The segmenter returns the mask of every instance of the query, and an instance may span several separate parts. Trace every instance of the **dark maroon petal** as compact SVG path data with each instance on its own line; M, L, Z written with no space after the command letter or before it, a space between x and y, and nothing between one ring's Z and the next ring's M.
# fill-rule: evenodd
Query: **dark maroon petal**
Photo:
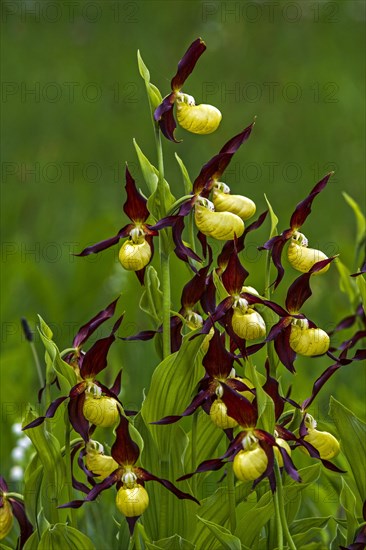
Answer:
M178 143L183 140L177 140L175 137L176 122L174 116L174 106L175 94L171 94L168 98L165 98L162 105L166 102L166 105L161 112L161 114L159 117L159 106L154 115L156 121L158 116L158 122L160 129L163 134L168 140ZM173 104L171 101L173 98Z
M200 464L194 472L187 474L184 475L177 479L177 481L182 481L187 479L198 473L200 473L210 471L216 471L223 467L225 463L221 458L217 459L212 459L204 461Z
M221 148L220 153L228 153L232 155L236 152L243 143L249 138L255 123L255 120L241 132L232 138Z
M203 53L206 49L206 46L204 42L201 38L197 38L189 47L182 58L178 64L178 69L176 74L171 81L171 89L174 91L179 91L188 77L192 72L198 60Z
M84 379L94 377L104 369L107 365L107 355L112 344L115 340L115 333L118 329L122 321L123 317L122 315L117 321L114 326L111 333L108 337L98 340L85 354L80 371L81 375Z
M200 406L212 395L212 391L208 389L199 392L194 398L188 407L184 411L184 412L179 415L173 415L167 416L157 421L150 423L153 424L162 425L175 423L184 417L193 414L198 408Z
M228 416L235 419L241 427L247 428L255 426L258 418L258 413L256 408L250 401L226 384L222 382L222 385L224 392L222 399L226 406Z
M277 270L277 276L274 283L275 290L280 283L284 275L284 269L282 265L281 259L282 251L286 242L286 239L280 237L274 244L272 248L271 254L272 260Z
M233 253L230 255L228 263L226 268L222 275L222 282L225 288L230 295L240 294L244 282L249 274L241 264L236 251L234 247Z
M207 334L209 333L212 327L214 327L214 323L223 319L232 306L234 301L233 297L229 296L223 300L217 307L213 314L208 317L205 321L201 330L200 333Z
M188 262L190 258L198 262L202 262L201 258L190 248L186 246L183 242L182 238L182 234L184 229L184 217L178 216L175 221L172 231L173 240L176 246L174 251L178 258L186 262Z
M290 321L289 317L283 317L271 328L269 333L266 339L267 342L274 340L285 330L285 328L289 326L290 322Z
M333 172L331 172L318 182L307 197L296 206L296 208L291 217L290 224L291 229L298 230L302 226L309 215L311 210L312 203L314 199L325 187L329 179L333 174Z
M181 303L183 308L192 308L201 298L206 288L206 279L209 268L209 264L207 266L200 269L194 276L184 287L182 292Z
M339 331L349 328L354 325L357 319L357 315L352 315L346 317L340 321L332 331L328 332L329 335L333 334Z
M114 315L115 309L119 298L118 298L110 304L84 325L80 328L73 341L73 347L77 348L81 347L84 343L95 331L99 326Z
M107 239L103 241L99 242L84 249L78 254L73 254L79 257L101 252L101 251L105 250L118 243L120 239L127 236L129 232L134 226L130 224L120 230L116 236Z
M149 216L149 212L147 208L147 201L136 188L136 183L128 169L126 164L125 174L126 182L125 189L127 194L127 198L124 204L123 209L124 211L131 221L136 222L142 222L146 221Z
M112 386L110 389L111 393L117 396L118 396L121 390L121 386L122 368L118 373Z
M168 216L158 221L155 225L151 226L150 225L150 229L155 230L159 230L168 227L172 227L177 221L179 217L178 215L171 215L173 216Z
M261 227L265 220L267 216L269 211L267 210L260 214L257 220L256 220L246 227L244 232L243 237L245 236L249 233Z
M60 405L62 404L62 402L66 400L69 396L64 396L58 398L51 403L47 410L45 414L45 416L42 416L36 419L21 429L24 431L28 429L33 428L42 424L46 418L52 418Z
M277 380L270 375L270 368L268 360L267 360L265 365L267 373L266 383L263 386L263 390L270 396L274 403L275 407L275 419L277 420L281 415L283 413L285 402L284 398L280 395L279 390L279 384Z
M15 516L19 524L20 529L19 546L16 547L22 550L27 540L33 532L33 527L26 515L24 504L20 502L14 498L10 498L9 501L13 510Z
M277 448L281 454L285 470L295 481L301 483L301 478L291 458L287 452L283 447L279 446Z
M203 166L199 175L196 179L193 186L193 192L196 194L201 192L206 187L208 183L219 179L229 164L233 156L242 144L249 138L254 125L254 121L240 133L232 138L223 146L218 155L215 156Z
M114 459L118 464L123 465L134 465L140 455L140 451L138 446L132 439L129 432L129 424L128 420L124 416L120 415L120 422L116 430L116 439L111 449L111 454Z
M287 310L291 313L295 313L299 312L302 306L305 302L312 294L310 286L310 279L312 274L318 272L335 259L334 255L333 257L318 262L313 265L309 272L302 275L297 278L292 284L288 290L286 300L286 306Z
M163 485L167 489L180 499L188 499L200 504L198 500L193 496L180 490L171 482L165 479L160 478L149 472L143 468L136 468L135 471L140 479L142 479L145 481L156 481Z
M78 508L84 504L85 502L89 502L95 500L102 491L107 489L117 482L119 477L117 470L110 475L100 483L96 484L90 491L85 499L86 500L75 500L65 504L57 507L59 508Z
M311 404L321 389L324 385L329 379L341 366L341 364L337 363L327 368L318 378L313 385L312 393L310 397L303 402L302 407L303 410L307 409Z
M276 487L276 483L274 473L274 459L273 444L268 442L264 439L258 441L260 445L266 454L268 460L266 470L255 480L253 484L253 488L257 486L265 477L269 477L268 478L271 490L274 494ZM256 433L259 432L259 430L256 430Z
M206 314L213 314L216 308L216 290L213 279L213 275L211 273L206 280L206 286L205 291L200 300L200 303L203 309Z
M226 153L215 155L215 156L206 163L202 168L198 176L194 182L193 187L193 192L197 195L203 192L204 189L208 187L208 184L213 182L213 180L218 178L222 174L232 158L232 154Z
M203 359L202 363L207 373L213 378L217 378L224 379L228 377L233 365L233 357L225 348L223 340L219 332L215 327L214 334L209 343L209 347L207 352Z
M126 341L133 341L137 340L146 341L151 340L158 333L162 331L149 330L145 330L147 331L142 331L138 333L135 335L128 337L122 337L119 339Z
M87 477L89 482L94 486L95 482L93 479L93 473L89 471L86 467L84 463L83 457L85 456L86 452L85 448L80 448L85 443L79 443L72 449L71 454L71 461L73 466L74 457L77 452L80 451L78 455L77 462L79 467L84 473ZM73 469L72 472L72 484L74 488L86 494L88 494L91 488L81 482L77 480L74 476Z
M85 399L85 391L83 393L74 398L70 399L68 406L68 412L70 421L74 429L83 439L86 443L89 439L89 423L84 416L83 410Z
M296 353L292 349L289 343L291 328L291 326L286 326L277 336L274 341L274 346L280 360L283 364L291 373L295 373L295 369L293 363L296 357Z

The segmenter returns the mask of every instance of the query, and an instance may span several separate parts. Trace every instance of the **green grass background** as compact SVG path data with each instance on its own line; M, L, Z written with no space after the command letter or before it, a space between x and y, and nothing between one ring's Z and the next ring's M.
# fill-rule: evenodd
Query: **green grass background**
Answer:
M137 306L142 292L135 276L122 270L118 264L116 247L93 258L75 258L69 254L112 235L127 222L122 210L124 164L127 160L139 185L146 192L132 144L133 137L153 163L157 164L144 86L137 71L136 53L139 48L154 82L166 95L178 61L190 43L200 35L208 47L183 89L199 102L212 103L222 111L223 119L219 131L207 137L191 135L178 128L179 146L164 141L166 176L177 197L184 190L174 151L183 159L193 180L202 166L230 138L258 117L254 132L235 157L224 179L235 193L245 194L256 201L258 214L265 209L265 192L280 220L279 230L286 228L293 208L329 169L337 171L326 189L316 200L311 216L303 228L312 246L330 254L339 253L343 262L354 272L354 246L356 226L352 212L341 196L343 190L363 205L365 200L364 126L365 114L364 3L350 0L335 2L190 2L149 0L144 2L107 1L59 3L57 12L50 2L5 2L2 7L2 138L2 323L1 390L2 412L1 470L6 477L12 464L10 452L15 443L10 426L19 419L28 401L35 402L39 385L30 350L20 330L20 318L24 315L35 329L37 312L52 326L60 349L70 346L75 330L120 294L119 311L127 311L120 333L122 337L153 326ZM110 380L119 368L123 368L123 399L127 406L138 406L157 361L153 343L118 342L110 353L111 373L103 379ZM328 274L313 281L314 295L303 311L327 330L351 311L347 297L339 289L338 272L333 265ZM364 418L365 377L359 364L337 373L316 402L317 412L325 419L330 393ZM255 249L267 239L269 228L267 224L250 238L242 260L250 273L249 283L262 292L264 259ZM298 360L296 377L283 376L294 385L294 397L307 398L313 381L329 363L328 358L316 360ZM179 309L180 289L190 275L174 256L172 261L173 309ZM280 303L295 274L291 269L275 296ZM38 354L44 353L36 335Z

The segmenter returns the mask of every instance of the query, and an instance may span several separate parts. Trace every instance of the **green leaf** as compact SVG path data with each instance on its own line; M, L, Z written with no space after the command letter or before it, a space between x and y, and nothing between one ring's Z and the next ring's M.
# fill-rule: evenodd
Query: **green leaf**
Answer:
M56 523L60 513L66 516L65 511L59 511L56 509L58 505L62 504L62 500L65 488L65 468L60 449L60 445L57 439L50 433L46 430L45 422L43 424L27 430L26 434L31 440L37 452L44 469L44 475L42 483L42 501L45 515L47 520L51 523ZM28 424L38 417L29 409L24 418L23 426Z
M44 532L39 543L38 550L91 550L95 550L95 547L91 540L85 535L79 531L65 524L57 523Z
M162 550L194 550L195 546L187 540L176 534L171 537L158 540L153 543L146 542L146 546L149 550L153 550L157 549Z
M295 544L296 548L303 548L303 550L313 548L325 549L327 548L324 544L321 539L322 539L323 529L318 527L310 527L307 531L293 536L293 540Z
M164 359L157 367L153 374L149 391L141 409L141 413L146 424L159 420L164 416L181 414L188 404L195 393L198 382L202 377L204 373L202 365L202 354L200 348L205 335L199 335L191 339L196 332L192 332L183 338L180 350ZM171 445L170 435L172 426L168 425L163 426L155 425L151 427L151 432L158 445L162 460L170 456Z
M229 530L213 522L207 520L197 515L198 520L202 522L206 528L210 530L221 544L222 549L229 550L241 550L241 543L239 539L235 536L231 534Z
M47 334L50 334L45 328L47 326L42 318L38 315L40 323L40 330L39 330L42 341L45 347L46 351L50 358L53 367L55 371L65 379L66 379L69 385L68 390L76 384L77 380L76 374L73 368L69 364L62 360L60 353L57 346Z
M199 516L220 526L228 526L230 513L229 504L229 500L227 492L227 487L221 487L215 491L215 493L201 502L201 506L199 510ZM205 548L209 548L212 541L213 537L207 530L203 530L197 521L195 534L191 539L196 545L196 549ZM251 491L252 486L252 482L244 483L239 482L235 486L235 499L237 505L245 499L246 499Z
M271 223L270 236L270 238L277 235L277 230L278 218L274 212L272 207L265 193L264 195L269 211Z
M140 165L145 182L149 190L149 194L153 194L157 187L158 181L158 172L156 168L152 166L138 145L135 139L133 139L133 143L135 148Z
M38 316L40 323L40 331L44 336L50 340L52 340L53 336L53 333L49 326L46 323L39 314Z
M366 220L359 206L355 200L349 195L345 192L342 192L343 196L345 200L352 209L354 213L356 221L357 227L356 240L358 247L364 242L366 229Z
M334 538L331 543L330 550L339 550L340 546L345 546L346 544L346 538L343 529L338 525L337 524L336 534Z
M151 164L138 145L135 139L133 141L143 176L150 193L147 204L149 212L153 215L155 219L159 219L166 215L167 212L175 201L175 197L171 194L169 183L164 179L162 183L162 190L158 189L159 171ZM161 197L163 197L163 203L161 203Z
M150 537L155 540L161 537L168 537L178 532L183 538L189 536L197 509L197 504L187 500L180 500L163 486L155 482L150 482L147 487L151 503L144 514L144 524ZM174 444L170 448L170 456L163 457L151 434L151 426L145 424L143 417L140 413L135 419L135 423L144 440L145 444L141 459L143 466L155 475L173 482L184 473L183 462L188 442L187 436L179 425L170 426L170 436ZM186 492L191 493L188 481L178 483L180 489ZM168 426L160 426L164 430Z
M217 301L219 303L220 303L226 298L230 295L229 294L225 288L219 276L216 271L215 269L213 272L213 281L216 289Z
M37 453L36 453L26 468L24 475L24 501L28 516L32 524L36 525L40 505L39 502L40 495L43 476L43 467Z
M363 275L361 275L357 277L356 278L357 285L360 293L362 303L364 308L366 309L366 280L365 280Z
M139 305L140 309L149 315L159 327L162 322L161 313L163 309L163 294L160 288L160 281L157 272L153 266L149 265L146 270L145 277L145 285L143 293L141 297Z
M296 535L305 533L308 529L313 528L320 528L325 526L331 518L331 516L326 517L315 517L303 518L299 520L294 521L291 526L291 534Z
M359 300L358 299L358 292L357 283L351 276L350 278L351 273L349 269L341 262L339 258L335 258L334 262L336 266L340 277L339 284L340 290L347 295L349 300L352 305L358 304Z
M32 534L27 540L23 548L23 550L38 550L39 540L38 532L36 529Z
M339 435L341 440L341 449L345 455L350 465L362 502L366 500L366 472L365 468L366 460L366 424L358 418L348 409L331 396L330 405L330 414L335 423Z
M188 173L187 169L184 164L182 160L178 155L179 154L175 153L175 157L181 170L181 171L183 178L184 187L185 191L185 195L190 195L188 194L192 193L193 185Z
M255 539L258 537L262 528L274 514L274 507L272 495L270 492L266 492L254 506L253 503L249 501L241 503L237 508L237 515L242 519L238 525L235 533L239 538L242 543L250 547L253 547Z
M190 442L185 457L185 471L194 471L199 464L203 461L214 456L217 456L217 449L224 436L224 432L213 423L209 415L202 411L194 414L198 414L196 436L195 464L192 464L192 447L191 443L192 439L192 430L189 431L188 435ZM198 487L202 484L210 472L199 474L196 482Z
M137 55L139 72L141 76L145 82L147 92L151 108L152 113L162 101L162 97L160 92L158 88L150 82L150 73L142 59L142 58L138 49Z
M347 522L347 544L350 544L353 540L355 532L358 527L358 523L356 517L356 498L352 491L342 476L342 488L340 496L340 503L344 509L346 514Z

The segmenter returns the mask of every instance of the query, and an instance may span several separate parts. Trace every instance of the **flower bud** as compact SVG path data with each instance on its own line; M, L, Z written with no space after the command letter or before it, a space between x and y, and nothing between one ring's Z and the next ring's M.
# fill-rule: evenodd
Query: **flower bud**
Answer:
M222 118L221 112L216 107L206 104L192 105L182 102L177 102L177 120L180 126L190 132L203 135L213 133L218 127Z
M328 432L319 431L314 428L308 428L308 434L304 438L304 440L312 445L319 453L321 459L329 460L333 458L339 454L340 450L340 445L337 439L333 435ZM309 454L305 447L299 446L300 449L307 454Z
M195 220L197 227L204 235L212 237L218 240L233 240L234 236L239 237L244 233L244 222L237 215L230 212L214 212L200 204L195 205Z
M103 451L99 451L98 449L94 449L87 446L87 451L85 457L85 463L88 470L94 474L98 475L98 481L101 481L108 477L109 475L119 467L118 463L112 458L114 457L104 455Z
M238 425L236 421L227 414L227 408L225 404L221 399L217 398L212 404L210 410L210 417L213 423L217 426L222 429L234 428Z
M143 237L136 243L129 239L125 241L121 248L119 252L119 260L123 268L130 271L138 271L144 268L149 262L151 258L152 253L150 245Z
M287 254L288 260L292 267L297 270L304 273L308 272L312 268L314 264L320 261L327 259L327 256L322 252L316 249L309 248L295 242L291 242L288 248ZM316 275L327 272L331 264L325 265L325 267L318 271L314 272L314 275Z
M140 516L146 509L149 503L149 497L147 492L143 486L137 483L136 483L134 487L130 488L123 486L118 490L116 498L116 505L120 512L127 517L133 517Z
M240 337L248 340L252 340L260 338L265 336L266 332L266 326L264 321L260 314L253 309L249 308L244 314L239 308L234 308L234 312L232 318L232 327L234 332Z
M268 459L264 450L258 445L257 445L246 451L244 450L240 451L235 457L233 463L233 467L234 473L239 480L244 481L251 481L256 479L264 473L267 467Z
M284 439L280 438L276 438L276 443L286 451L289 456L291 456L291 449L287 442ZM281 454L278 448L274 446L273 448L274 454L275 457L278 463L279 467L283 467L283 459Z
M225 193L218 189L214 189L213 194L213 201L216 211L221 212L227 211L237 215L242 219L246 220L250 218L254 215L256 210L256 206L254 202L250 199L244 196L240 195L232 195L229 193Z
M84 417L91 423L100 427L112 427L116 425L119 419L119 404L114 398L106 396L94 396L86 392L86 396L83 408Z
M7 499L3 495L2 500L2 505L0 508L0 540L4 539L7 536L11 529L13 524L13 513L12 508L10 504Z
M330 342L328 334L320 328L303 328L295 324L291 326L291 330L289 342L291 347L297 354L305 356L314 356L321 355L327 352L329 348Z

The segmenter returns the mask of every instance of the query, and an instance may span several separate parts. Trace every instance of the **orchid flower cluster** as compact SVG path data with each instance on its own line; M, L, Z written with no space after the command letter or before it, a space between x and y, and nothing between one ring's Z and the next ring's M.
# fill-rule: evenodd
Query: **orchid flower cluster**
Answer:
M360 344L366 333L366 316L360 299L354 314L339 322L333 332L327 332L307 316L305 305L320 275L325 276L337 259L309 247L307 237L300 231L310 215L315 197L326 189L333 173L326 174L294 208L288 227L278 234L271 205L254 220L257 207L250 197L232 193L224 174L234 155L253 133L254 121L230 139L203 166L192 184L183 161L179 159L187 194L175 200L164 177L161 135L175 143L176 120L184 130L203 135L216 131L223 116L215 106L199 104L181 89L207 46L197 38L186 51L171 82L171 92L164 98L150 80L150 74L139 55L139 70L145 82L154 127L159 167L155 168L137 147L138 159L151 196L145 197L126 165L124 212L131 221L114 235L82 250L78 256L100 253L124 239L118 255L122 269L135 272L145 294L145 304L155 322L155 328L143 330L132 336L123 336L123 313L113 322L108 335L91 343L91 337L114 318L119 301L118 297L80 328L67 351L60 353L44 320L39 330L46 349L47 370L44 414L38 417L30 409L22 427L37 448L27 479L37 485L37 496L32 502L45 521L32 526L23 503L10 493L1 477L0 514L1 539L10 533L14 514L22 528L17 547L44 547L57 539L60 548L69 548L67 539L86 548L94 548L90 539L76 529L75 510L83 507L86 516L91 502L102 498L103 491L114 494L119 547L134 548L169 548L156 542L161 530L186 542L189 548L296 548L296 532L292 534L283 494L290 484L301 487L308 472L299 468L306 456L339 476L345 473L343 430L334 435L321 427L309 410L324 385L340 368L356 369L366 355ZM140 411L127 410L121 400L122 372L117 372L110 387L102 381L106 371L110 380L113 369L108 358L110 347L135 345L154 338L163 338L163 359L156 369ZM281 378L284 367L293 377L297 356L306 357L310 365L325 357L332 362L314 382L311 395L297 403ZM259 229L271 218L271 236L260 248L268 258L264 283L255 285L242 257L248 234ZM178 261L186 263L191 276L182 290L179 312L173 310L170 301L169 258L173 249ZM197 478L205 479L222 468L225 476L218 481L227 485L230 505L223 507L218 496L207 503L198 488ZM340 531L341 548L358 549L366 545L366 525L354 518L355 533ZM286 274L281 255L286 246L290 275L299 272L289 287L283 305L271 296ZM43 485L53 479L57 489L52 510L39 511ZM264 498L270 514L249 537L244 522L254 522ZM62 411L67 433L63 448L56 440L54 425L57 411ZM332 346L332 336L355 325L358 330L340 344ZM159 240L161 283L153 265L154 240ZM159 525L159 507L181 531L170 532L169 521ZM354 276L362 293L365 262ZM198 519L208 528L205 536L191 523ZM52 453L57 467L51 468L42 450ZM163 491L144 488L148 481L155 481ZM237 507L243 512L243 526L237 525ZM188 427L187 417L192 417L192 429L187 432L180 426ZM123 517L127 522L129 535L124 539ZM256 504L250 508L250 496L256 494ZM68 486L67 498L62 497L65 482ZM213 251L215 241L220 250L216 257ZM271 285L272 267L278 272ZM246 520L244 502L251 511ZM56 396L51 399L51 382ZM101 443L109 437L111 445Z

